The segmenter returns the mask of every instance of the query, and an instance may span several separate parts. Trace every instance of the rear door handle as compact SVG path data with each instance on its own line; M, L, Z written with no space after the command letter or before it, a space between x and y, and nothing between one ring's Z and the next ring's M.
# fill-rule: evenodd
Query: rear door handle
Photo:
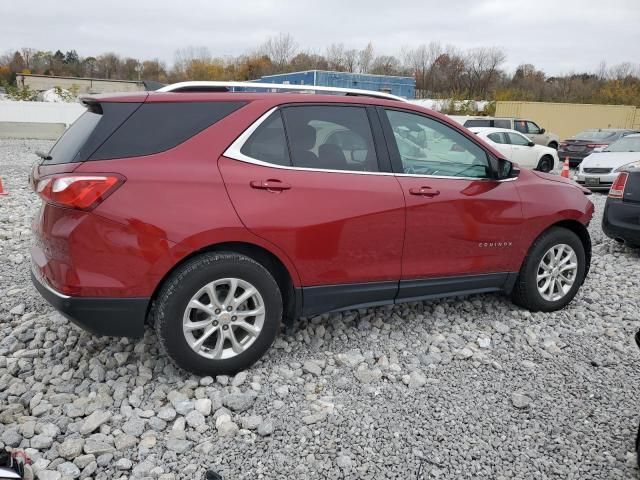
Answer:
M409 193L413 195L429 197L430 198L434 197L440 194L440 191L436 190L433 190L431 187L425 186L417 188L411 188L409 189Z
M276 179L269 179L260 181L254 180L250 182L250 186L255 189L259 189L266 190L273 192L278 192L290 189L291 185L288 184Z

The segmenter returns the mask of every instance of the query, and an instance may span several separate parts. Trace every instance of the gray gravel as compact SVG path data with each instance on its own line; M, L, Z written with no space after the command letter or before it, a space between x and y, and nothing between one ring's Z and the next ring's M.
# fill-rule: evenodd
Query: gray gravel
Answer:
M515 307L503 296L486 295L324 315L304 321L292 336L281 335L264 361L235 377L198 378L176 370L158 351L156 338L151 331L139 342L91 337L59 316L40 298L27 279L31 218L40 202L25 183L37 149L47 150L49 142L1 140L0 171L10 196L0 198L0 447L21 447L35 460L33 470L40 479L110 478L201 478L208 467L230 479L283 478L414 478L421 462L424 478L506 478L611 479L638 478L632 452L640 410L640 357L631 336L640 326L640 255L605 238L599 229L604 196L593 195L597 215L590 228L595 247L591 274L575 301L565 311L536 315Z

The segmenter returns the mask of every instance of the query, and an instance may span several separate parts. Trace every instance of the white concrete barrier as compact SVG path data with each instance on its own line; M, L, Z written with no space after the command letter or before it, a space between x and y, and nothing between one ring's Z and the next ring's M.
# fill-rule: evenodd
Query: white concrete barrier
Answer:
M24 122L4 122L0 121L0 138L29 139L36 139L55 140L59 138L66 129L66 125L62 123Z
M0 101L0 122L52 123L70 125L86 110L84 106L78 103L27 102L17 101L6 101Z

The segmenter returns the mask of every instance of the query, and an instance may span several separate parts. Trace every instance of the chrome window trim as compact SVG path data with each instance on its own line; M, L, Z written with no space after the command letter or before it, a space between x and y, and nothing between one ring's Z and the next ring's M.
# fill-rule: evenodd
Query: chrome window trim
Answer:
M250 137L279 107L274 107L262 115L252 124L223 152L222 156L235 160L260 166L285 170L331 173L386 176L407 177L429 178L459 180L476 181L490 181L501 182L514 180L518 177L513 178L498 180L487 178L433 175L428 175L386 172L378 172L358 171L327 169L299 167L274 164L250 157L240 152L243 146Z

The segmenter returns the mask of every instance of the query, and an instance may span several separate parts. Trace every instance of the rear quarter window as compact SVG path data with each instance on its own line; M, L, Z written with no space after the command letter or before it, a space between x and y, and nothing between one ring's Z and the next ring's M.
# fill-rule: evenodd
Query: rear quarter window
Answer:
M178 145L232 113L246 104L246 102L180 102L172 103L158 102L156 103L144 103L122 124L115 131L91 156L88 160L101 160L149 155L166 151Z
M477 119L473 119L475 120L467 120L464 124L464 126L468 128L471 127L491 127L491 120Z

